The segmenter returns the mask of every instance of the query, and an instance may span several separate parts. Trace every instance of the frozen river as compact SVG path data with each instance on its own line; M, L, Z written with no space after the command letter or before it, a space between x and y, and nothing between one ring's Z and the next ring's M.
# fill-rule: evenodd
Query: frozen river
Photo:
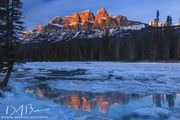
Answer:
M179 120L180 116L180 63L129 63L107 62L36 62L32 63L28 63L17 65L15 66L15 70L11 78L10 83L11 88L7 91L1 91L2 94L0 98L0 119L17 119L34 120L38 119L49 120Z

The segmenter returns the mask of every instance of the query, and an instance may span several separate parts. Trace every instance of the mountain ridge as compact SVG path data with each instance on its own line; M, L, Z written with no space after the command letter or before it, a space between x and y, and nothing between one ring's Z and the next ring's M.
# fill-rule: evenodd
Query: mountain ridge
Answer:
M66 16L63 18L59 16L57 16L50 20L45 26L41 25L37 25L34 29L34 30L27 32L23 32L22 37L22 43L30 43L35 42L33 43L40 42L54 42L67 41L71 40L75 38L87 39L100 38L106 36L104 35L113 36L121 31L134 30L140 30L148 26L147 24L139 22L133 21L128 20L127 17L121 15L115 16L112 15L107 12L105 8L102 8L97 11L96 15L89 10L84 11L79 13L75 12L73 12L70 16Z
M27 60L39 60L41 61L46 60L50 61L71 60L113 60L117 61L122 60L170 60L179 58L177 52L179 49L177 46L179 42L178 37L180 30L180 26L164 26L160 27L156 26L152 26L144 23L132 21L128 20L126 17L120 16L113 16L107 13L106 9L102 8L97 12L96 17L92 12L88 10L80 13L75 12L70 15L63 18L59 16L57 16L53 19L45 26L39 25L32 31L26 36L22 38L22 43L20 48L17 53L19 57L26 61Z
M101 31L107 29L115 29L121 26L126 26L138 24L141 24L141 22L129 21L126 16L119 15L115 16L109 14L105 8L102 8L97 11L96 15L94 15L94 13L89 10L83 11L79 13L75 12L74 12L70 15L63 18L59 16L57 16L50 20L50 21L47 25L43 26L41 25L37 25L34 30L38 32L43 30L47 31L56 29L57 30L61 29L68 30L70 29L76 31L86 31L99 30Z

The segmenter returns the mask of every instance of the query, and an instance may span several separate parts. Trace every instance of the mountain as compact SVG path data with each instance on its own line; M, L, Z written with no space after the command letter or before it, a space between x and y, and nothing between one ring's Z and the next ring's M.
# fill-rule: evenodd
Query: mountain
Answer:
M122 16L113 16L109 14L108 13L105 8L101 8L103 9L98 10L96 16L89 10L83 11L85 12L77 13L75 12L73 13L69 16L65 16L63 20L60 16L54 18L50 23L52 24L56 24L63 25L65 29L70 29L76 31L83 31L87 30L89 31L95 29L103 30L104 29L112 29L117 28L124 23L124 26L127 21L126 17Z
M108 14L105 8L101 8L103 9L98 10L97 14L96 14L94 26L97 28L102 29L113 29L117 28L123 24L124 22L124 26L126 22L127 24L127 18L123 16L113 16Z
M57 16L51 20L50 20L48 24L44 26L40 25L36 26L34 30L29 32L24 32L22 39L22 43L17 52L17 57L25 61L80 61L88 61L92 60L99 61L114 61L149 60L179 60L179 51L180 49L179 44L180 26L174 26L154 27L140 22L132 21L128 20L126 16L113 16L108 13L105 8L101 8L95 15L89 10L79 13L74 12L69 16L65 16L64 18ZM103 107L102 111L106 111Z
M113 16L108 13L105 8L101 8L95 15L89 10L79 13L74 12L69 16L65 16L64 18L57 16L51 20L50 20L48 24L44 26L40 25L36 26L33 31L28 32L24 32L22 36L22 43L17 52L17 57L25 61L68 61L91 61L121 61L150 60L154 61L159 60L179 60L179 51L180 49L179 44L180 26L173 26L155 27L139 22L128 20L127 17L119 15L117 16ZM104 112L107 110L103 107L102 110Z
M71 16L66 16L63 18L59 16L57 16L51 20L50 20L48 24L44 26L40 25L37 25L34 29L34 30L25 34L23 34L23 43L32 42L57 42L65 40L70 40L76 38L99 38L104 36L105 35L113 35L117 33L117 31L126 30L141 30L141 29L146 27L147 25L143 23L139 22L133 21L128 20L127 17L121 15L115 16L109 15L105 8L102 8L97 11L96 15L95 15L89 10L84 11L80 13L75 12L70 15Z

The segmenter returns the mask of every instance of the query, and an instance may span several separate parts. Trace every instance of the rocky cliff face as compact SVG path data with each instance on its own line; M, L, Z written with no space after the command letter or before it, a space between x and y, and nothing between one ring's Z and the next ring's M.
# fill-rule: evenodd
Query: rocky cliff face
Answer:
M37 26L35 29L36 31L40 31L44 29L46 30L44 31L49 31L54 30L52 31L62 30L62 29L66 31L68 30L81 31L92 31L93 29L100 30L109 29L113 29L117 28L121 26L128 26L126 25L131 24L133 25L135 23L128 22L127 18L124 16L113 16L109 14L108 13L105 8L101 8L101 9L97 11L96 16L89 10L83 11L85 12L77 13L73 13L69 16L65 16L64 19L58 16L51 20L48 25L44 26L46 27L41 26Z
M94 16L92 12L90 11L86 11L81 13L77 14L79 13L74 13L70 16L66 16L63 21L63 22L65 29L71 29L77 31L86 30L89 26L90 25L91 25L89 29L92 29L92 25L94 22L95 17Z
M34 30L34 31L39 32L43 30L44 28L45 27L41 25L37 25Z
M55 32L61 30L65 29L63 28L65 27L59 24L54 24L50 23L46 25L43 30L46 32Z
M63 23L63 19L59 16L58 16L54 18L49 22L52 24L58 24L62 25Z
M92 30L93 28L92 29L95 19L95 17L93 13L89 10L88 10L86 11L85 11L79 14L80 16L81 22L81 26L82 24L81 30Z
M78 15L80 15L81 23L83 24L88 21L88 22L92 22L93 23L95 19L95 17L93 13L89 10L82 12Z
M96 15L95 22L94 26L96 27L100 27L101 28L105 27L105 23L106 23L109 17L109 16L105 8L103 8L99 10L98 11Z
M118 25L122 26L126 24L127 22L127 18L124 16L114 16L114 18L116 21Z
M80 21L81 23L80 18L78 13L74 13L70 16L67 16L65 17L63 22L66 29L72 29L76 31L80 31L77 29L79 29L80 23Z
M113 29L117 28L122 25L125 25L127 22L127 18L123 16L113 16L107 13L106 9L104 8L103 8L99 10L98 11L96 15L95 24L94 26L97 28L102 30L103 29Z
M134 21L128 21L126 17L122 16L113 16L109 14L108 13L105 8L101 8L103 9L98 10L96 16L89 10L79 13L74 13L69 16L65 16L64 19L58 16L54 18L46 25L45 26L39 25L35 28L33 32L30 33L23 38L21 39L24 39L23 43L51 42L70 41L68 40L79 39L98 39L108 35L109 36L121 36L121 32L128 31L136 30L140 30L146 28L146 25L142 23Z

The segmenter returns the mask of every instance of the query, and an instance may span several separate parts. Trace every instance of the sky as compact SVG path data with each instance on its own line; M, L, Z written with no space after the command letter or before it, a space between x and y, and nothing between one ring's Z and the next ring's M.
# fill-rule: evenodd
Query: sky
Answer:
M40 24L43 25L47 24L50 20L56 16L60 16L63 17L67 15L69 15L74 12L81 12L87 10L91 10L95 15L97 11L97 10L101 8L106 8L109 14L116 15L123 15L127 17L130 20L138 21L148 23L151 21L153 21L156 15L156 11L159 10L160 12L160 21L166 21L166 16L171 15L173 19L173 22L179 22L180 12L180 0L22 0L24 4L23 5L23 16L25 23L25 27L29 30L33 29L35 26Z

